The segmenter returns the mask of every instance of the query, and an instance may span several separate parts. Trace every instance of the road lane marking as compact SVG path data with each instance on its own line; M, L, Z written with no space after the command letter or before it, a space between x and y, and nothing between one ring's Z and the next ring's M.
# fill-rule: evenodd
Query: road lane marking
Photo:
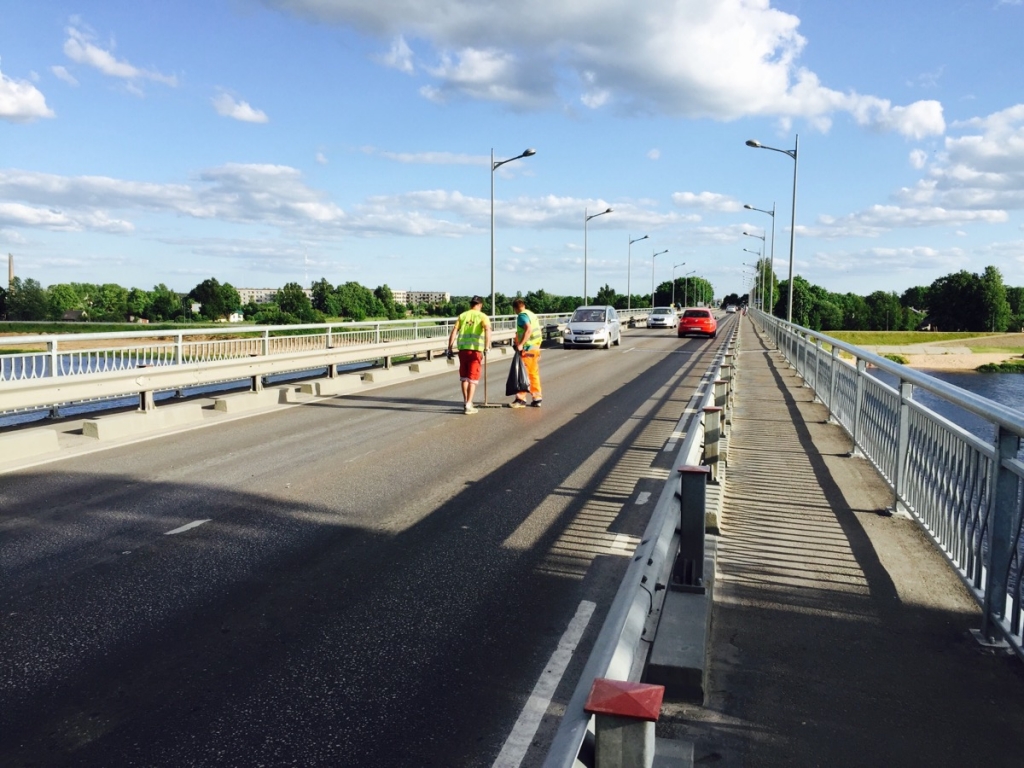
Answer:
M205 519L201 520L197 520L175 529L165 532L164 535L174 535L197 527L207 522L211 522L211 519Z
M645 492L640 492L634 504L641 505L646 504L651 495L651 492Z
M583 600L536 684L516 723L491 768L519 768L528 750L573 654L596 608L595 602Z

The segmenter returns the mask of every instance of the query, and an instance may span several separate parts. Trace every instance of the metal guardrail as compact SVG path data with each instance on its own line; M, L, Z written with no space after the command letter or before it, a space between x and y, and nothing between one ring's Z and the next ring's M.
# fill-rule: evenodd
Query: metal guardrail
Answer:
M750 316L773 341L832 416L852 437L855 452L862 452L894 490L894 508L908 511L922 526L977 599L983 609L982 627L975 633L983 643L1004 641L1024 660L1024 535L1024 464L1021 453L1024 419L1020 412L821 333L791 324L753 309ZM914 389L921 389L982 419L992 426L992 441L979 438L914 400ZM898 383L893 387L868 373L869 366L893 375ZM840 353L851 355L852 362L842 359Z
M678 473L681 467L699 464L705 435L702 411L716 402L715 385L729 349L735 342L739 326L737 322L728 337L721 342L714 363L704 376L685 429L685 436L647 526L615 596L543 763L543 768L573 768L593 718L583 709L594 680L601 677L636 682L643 672L647 649L642 640L645 627L656 606L657 585L674 560L679 546L680 504L675 495L679 485Z
M182 329L177 331L143 330L126 332L12 336L0 337L0 350L45 344L45 350L0 356L0 415L61 407L69 404L92 402L141 394L237 381L252 377L310 371L340 365L383 361L389 366L393 357L429 354L444 349L456 317L359 323L319 324ZM515 315L493 317L493 339L507 342L515 333ZM539 314L542 323L562 326L569 314ZM623 323L633 316L644 316L647 310L620 313Z

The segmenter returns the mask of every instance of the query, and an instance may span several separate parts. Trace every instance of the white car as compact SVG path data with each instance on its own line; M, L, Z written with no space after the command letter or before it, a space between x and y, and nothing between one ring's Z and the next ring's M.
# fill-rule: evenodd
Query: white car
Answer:
M725 312L728 314L736 313L739 309L734 305L727 305L725 308Z
M653 307L647 318L647 328L676 328L677 316L675 310L670 307Z
M614 308L606 305L580 307L576 309L563 331L563 348L585 347L610 349L612 345L619 345L621 341L621 327L619 318Z

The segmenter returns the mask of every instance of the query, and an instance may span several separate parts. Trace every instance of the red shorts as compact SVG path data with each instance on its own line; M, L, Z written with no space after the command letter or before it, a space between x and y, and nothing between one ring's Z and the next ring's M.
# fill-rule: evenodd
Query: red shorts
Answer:
M483 357L483 352L475 350L460 350L458 352L460 367L459 366L460 381L468 381L474 383L478 383L480 379L481 369L481 364Z

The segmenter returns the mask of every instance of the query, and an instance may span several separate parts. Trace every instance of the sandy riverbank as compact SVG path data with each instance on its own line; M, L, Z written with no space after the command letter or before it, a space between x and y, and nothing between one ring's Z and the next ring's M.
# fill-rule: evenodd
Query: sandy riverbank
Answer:
M973 371L982 365L990 363L999 363L1020 356L1006 353L969 353L965 354L905 354L908 367L924 370L963 371Z

